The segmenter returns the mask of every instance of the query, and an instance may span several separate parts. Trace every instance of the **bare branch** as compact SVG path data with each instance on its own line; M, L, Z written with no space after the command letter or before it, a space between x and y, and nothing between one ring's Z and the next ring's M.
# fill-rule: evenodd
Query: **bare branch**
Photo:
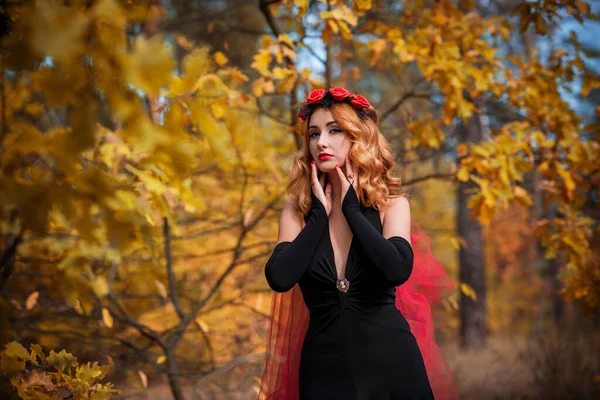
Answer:
M1 292L4 286L11 274L14 269L14 264L18 245L22 242L24 230L24 228L22 228L20 233L9 240L7 245L5 249L0 254L0 290Z
M447 174L441 173L432 173L434 174L427 175L420 177L412 179L408 181L402 183L402 186L408 186L423 182L431 179L448 180L455 176L455 174L445 173Z
M383 113L380 119L382 121L389 117L392 114L406 101L413 98L428 99L432 96L428 93L417 93L412 90L407 92L399 99L387 110Z
M178 298L177 291L177 284L175 275L173 269L173 263L171 251L171 240L170 229L167 217L163 217L163 231L165 243L165 253L167 274L169 283L169 293L171 300L178 315L181 321L184 317L184 313Z

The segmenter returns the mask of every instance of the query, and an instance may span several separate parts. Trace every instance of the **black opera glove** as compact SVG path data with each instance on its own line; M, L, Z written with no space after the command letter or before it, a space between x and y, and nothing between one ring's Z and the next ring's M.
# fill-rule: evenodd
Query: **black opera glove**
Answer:
M322 203L311 190L312 205L308 215L308 220L305 226L299 234L292 242L286 241L277 244L265 267L265 276L270 287L276 292L287 292L295 286L307 271L322 236L328 226L328 217L326 209Z
M342 211L352 232L364 249L370 259L382 276L387 284L391 286L398 286L407 281L412 272L414 255L412 247L407 240L399 236L395 236L385 239L361 212L359 201L353 186L351 184L347 193L342 202Z

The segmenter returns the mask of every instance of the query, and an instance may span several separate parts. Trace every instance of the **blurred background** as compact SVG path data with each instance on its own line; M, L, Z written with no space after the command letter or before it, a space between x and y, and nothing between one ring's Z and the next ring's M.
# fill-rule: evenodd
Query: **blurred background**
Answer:
M435 309L436 337L454 373L462 399L598 399L600 395L600 279L598 209L600 180L600 99L598 2L567 0L556 1L223 0L4 0L0 2L1 59L0 120L0 398L4 399L108 398L135 399L254 399L265 361L271 294L262 269L275 244L291 155L303 146L297 111L310 89L340 86L368 98L379 112L381 131L391 144L406 193L410 194L412 218L431 236L433 251L457 286Z

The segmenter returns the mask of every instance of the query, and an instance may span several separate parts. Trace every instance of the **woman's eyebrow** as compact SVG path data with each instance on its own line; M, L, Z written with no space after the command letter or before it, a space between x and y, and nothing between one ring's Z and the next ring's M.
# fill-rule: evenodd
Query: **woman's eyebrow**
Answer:
M326 125L327 126L338 123L334 120L327 122ZM318 126L314 125L309 126L309 130L311 128L317 128L318 130Z

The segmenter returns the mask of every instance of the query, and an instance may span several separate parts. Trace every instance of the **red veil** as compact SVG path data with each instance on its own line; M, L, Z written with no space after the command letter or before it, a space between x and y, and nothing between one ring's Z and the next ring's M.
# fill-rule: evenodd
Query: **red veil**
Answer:
M458 400L458 393L453 376L440 349L435 341L431 308L438 303L443 296L455 286L431 251L429 237L414 221L411 225L411 242L414 253L414 264L412 273L408 281L396 288L396 306L408 322L423 356L431 387L436 400ZM298 396L300 355L303 341L309 324L309 312L304 302L300 289L297 284L292 290L284 293L275 293L272 298L271 315L267 348L268 355L258 395L258 400L297 400Z

